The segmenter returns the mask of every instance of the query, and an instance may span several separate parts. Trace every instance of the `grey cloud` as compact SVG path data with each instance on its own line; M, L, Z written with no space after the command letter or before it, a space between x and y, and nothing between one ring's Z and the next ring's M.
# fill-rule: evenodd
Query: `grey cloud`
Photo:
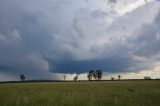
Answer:
M160 39L160 30L159 32L160 24L160 10L159 12L155 18L154 22L151 24L144 24L140 31L138 33L134 33L137 34L132 38L131 42L134 43L134 46L133 46L135 54L140 56L149 57L147 56L151 57L155 55L158 55L160 52L160 45L159 47Z
M96 10L92 12L92 14L93 18L97 18L102 17L102 18L108 16L108 13L98 10Z
M109 2L113 3L117 3L117 0L109 0Z

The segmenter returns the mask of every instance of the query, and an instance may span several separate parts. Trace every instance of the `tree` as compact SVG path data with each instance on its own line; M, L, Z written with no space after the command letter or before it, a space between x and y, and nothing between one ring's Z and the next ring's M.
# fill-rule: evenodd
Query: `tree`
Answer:
M98 69L97 71L96 69L96 74L98 75L96 75L98 80L101 80L102 76L102 70Z
M90 70L87 76L89 81L93 79L91 78L94 78L94 80L101 80L102 76L102 70L98 69L96 71L92 70Z
M95 72L94 70L93 75L94 80L97 80L98 79L97 75L98 75L96 71Z
M151 80L151 77L147 76L145 76L144 79L147 80Z
M87 76L89 81L92 80L93 75L94 71L95 70L90 70Z
M77 81L78 80L78 76L77 74L74 78L74 81Z
M87 76L89 81L93 79L92 78L91 74L88 74Z
M23 81L26 79L25 75L23 74L20 75L20 80Z
M120 75L118 75L118 79L120 80L122 76Z
M115 80L115 78L113 77L111 77L111 80Z

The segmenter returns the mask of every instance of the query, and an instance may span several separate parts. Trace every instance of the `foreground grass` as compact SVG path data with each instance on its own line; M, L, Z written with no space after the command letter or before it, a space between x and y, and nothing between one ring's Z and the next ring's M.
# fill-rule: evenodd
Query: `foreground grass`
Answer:
M4 84L0 84L0 106L160 106L160 81L107 81L105 82L63 82L41 83L30 83Z

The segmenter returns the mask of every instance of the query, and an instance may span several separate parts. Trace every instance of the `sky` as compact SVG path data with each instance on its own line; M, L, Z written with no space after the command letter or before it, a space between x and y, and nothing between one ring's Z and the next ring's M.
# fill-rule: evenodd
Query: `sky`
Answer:
M87 72L92 69L103 69L103 79L108 79L112 76L116 76L120 73L123 78L142 78L145 76L150 76L153 78L160 78L160 11L160 0L0 0L0 81L19 80L19 74L25 74L27 79L49 79L58 80L63 79L62 75L66 74L67 79L72 79L77 73L80 79L86 79Z

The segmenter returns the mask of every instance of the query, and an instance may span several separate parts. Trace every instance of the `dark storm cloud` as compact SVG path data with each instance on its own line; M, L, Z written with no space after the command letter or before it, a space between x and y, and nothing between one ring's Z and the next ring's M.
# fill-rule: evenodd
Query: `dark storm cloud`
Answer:
M43 60L41 56L41 52L46 51L47 47L46 41L49 43L50 42L49 37L44 27L38 24L36 16L26 11L18 5L20 3L10 1L10 3L7 1L1 1L0 6L0 34L0 64L5 64L1 66L1 72L9 74L14 76L18 76L19 74L24 73L29 76L26 77L34 78L38 78L41 74L40 78L42 78L48 75L45 75L47 71L45 70L47 70L46 66L42 66L47 63L43 62ZM18 33L13 33L16 31Z
M111 57L103 59L95 59L82 61L68 60L67 62L59 63L59 64L52 61L48 61L51 63L50 66L50 71L55 70L55 72L66 73L77 73L88 72L88 70L93 69L102 69L105 73L105 71L110 72L121 72L136 71L135 69L130 69L130 67L136 66L137 70L144 69L144 67L145 66L138 67L138 62L132 61L132 59L123 56L117 57L117 56L115 57ZM146 67L147 65L145 67L146 68L147 68L149 67ZM54 64L54 66L51 65Z
M0 65L0 70L7 70L7 67L3 65Z

